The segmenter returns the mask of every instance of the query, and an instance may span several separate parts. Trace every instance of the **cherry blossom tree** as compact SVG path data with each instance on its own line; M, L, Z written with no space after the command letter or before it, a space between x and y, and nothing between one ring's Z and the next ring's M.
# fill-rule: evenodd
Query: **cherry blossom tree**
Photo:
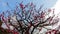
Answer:
M9 34L53 34L51 33L55 34L60 33L60 30L59 32L58 28L55 28L53 27L55 25L59 22L60 18L59 19L59 14L57 14L57 17L54 13L54 9L44 9L43 11L42 7L43 9L43 5L42 4L38 10L36 7L37 6L32 3L29 3L25 5L22 3L20 3L18 7L17 5L15 9L10 11L11 10L8 10L4 12L3 11L1 15L0 13L0 27L1 29L2 27L1 32L3 28L3 32L7 31L6 32ZM51 27L52 27L54 28L48 28ZM11 12L12 11L14 12ZM3 25L4 25L4 26L3 27ZM4 30L5 30L6 31L4 31Z

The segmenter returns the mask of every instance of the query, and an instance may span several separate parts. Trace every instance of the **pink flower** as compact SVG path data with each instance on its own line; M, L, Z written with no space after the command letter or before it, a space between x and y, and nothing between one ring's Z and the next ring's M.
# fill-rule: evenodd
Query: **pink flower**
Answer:
M23 11L24 7L24 6L21 2L20 7Z

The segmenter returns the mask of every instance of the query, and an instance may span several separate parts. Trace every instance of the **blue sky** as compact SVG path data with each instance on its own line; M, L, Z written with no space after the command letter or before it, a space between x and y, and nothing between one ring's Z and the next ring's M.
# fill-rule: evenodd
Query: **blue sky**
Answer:
M2 12L8 10L13 9L17 6L15 5L19 5L17 4L20 3L23 1L23 4L28 4L26 3L33 2L35 4L37 9L40 7L38 6L42 6L40 5L44 4L43 8L49 8L53 6L55 3L56 5L56 2L57 0L0 0L0 12ZM8 1L9 6L9 8L6 4ZM16 3L17 1L18 3Z

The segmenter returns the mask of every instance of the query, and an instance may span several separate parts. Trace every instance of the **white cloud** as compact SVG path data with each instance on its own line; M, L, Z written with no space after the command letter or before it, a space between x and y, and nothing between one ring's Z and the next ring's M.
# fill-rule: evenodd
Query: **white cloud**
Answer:
M60 0L57 0L56 4L51 8L53 9L54 7L55 11L56 16L58 16L56 15L60 13ZM57 28L60 24L59 22L56 26L55 24L55 28ZM58 15L59 17L60 19L60 15Z
M51 8L55 8L55 14L58 14L60 11L60 0L57 0L56 4Z

